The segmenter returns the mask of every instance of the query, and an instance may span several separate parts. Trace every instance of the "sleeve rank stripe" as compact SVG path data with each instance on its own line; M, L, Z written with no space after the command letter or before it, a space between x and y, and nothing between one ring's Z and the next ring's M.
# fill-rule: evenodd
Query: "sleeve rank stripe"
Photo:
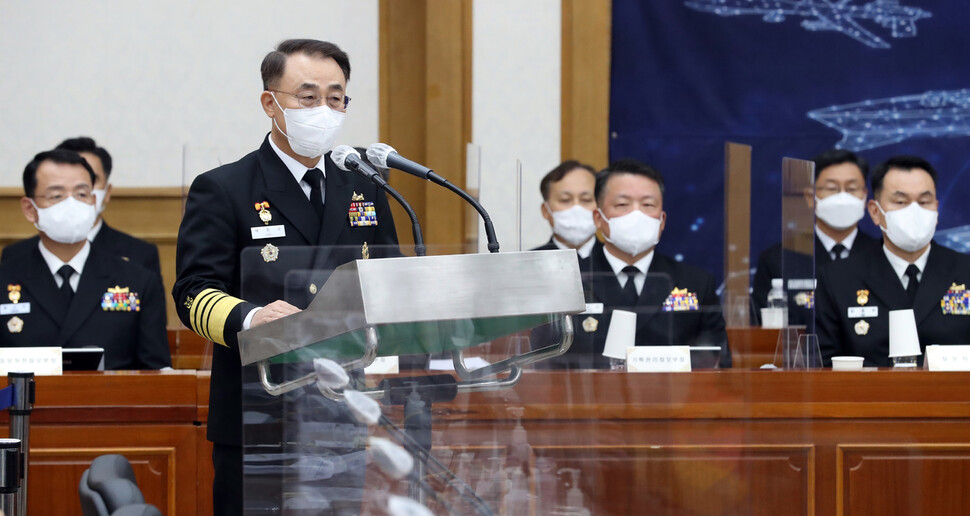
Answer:
M206 311L211 298L222 293L215 289L205 289L197 296L190 311L190 321L194 332L209 340L212 340L205 330L205 326L201 322Z
M224 333L226 321L234 308L242 302L241 300L224 294L217 299L209 310L206 325L207 329L212 341L222 345L226 345Z

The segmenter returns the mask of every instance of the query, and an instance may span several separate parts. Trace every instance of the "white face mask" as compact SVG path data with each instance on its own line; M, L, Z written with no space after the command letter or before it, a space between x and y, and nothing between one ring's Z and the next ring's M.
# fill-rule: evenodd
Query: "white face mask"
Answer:
M34 201L30 200L38 212L38 220L35 224L36 228L54 241L65 244L72 244L84 240L91 229L96 218L95 206L81 202L71 196L48 208L39 208Z
M635 256L656 245L659 241L661 220L647 215L639 210L635 210L628 214L609 219L599 210L600 215L609 223L609 235L604 238L625 253Z
M938 217L938 212L921 207L918 203L914 202L904 208L887 212L883 210L877 201L876 206L884 216L887 228L880 227L887 237L893 244L907 252L914 252L921 249L931 242L934 235Z
M328 105L323 105L313 108L282 108L276 100L275 95L271 93L278 106L282 110L288 133L284 133L274 119L274 124L287 139L295 154L312 159L321 156L332 149L340 133L345 116L343 112L333 110Z
M96 200L95 206L96 210L96 214L99 215L104 212L104 202L106 197L107 189L107 184L105 189L96 189L92 190Z
M579 246L589 240L596 233L596 228L591 211L577 204L567 209L558 211L553 211L547 202L546 207L552 215L553 221L553 232L562 240L573 246Z
M856 224L863 218L865 211L865 201L847 192L841 192L822 199L815 197L816 204L815 211L816 216L829 226L837 230L842 230L850 228Z

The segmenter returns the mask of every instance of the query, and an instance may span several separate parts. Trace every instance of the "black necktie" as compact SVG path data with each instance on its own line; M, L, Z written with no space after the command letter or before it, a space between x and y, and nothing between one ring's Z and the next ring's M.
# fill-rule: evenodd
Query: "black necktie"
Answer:
M634 306L639 298L634 279L636 275L641 271L635 267L631 265L623 268L622 271L627 276L627 280L623 290L625 299L628 306Z
M915 302L916 294L918 287L918 281L917 277L920 271L918 267L914 264L910 264L906 269L905 274L909 279L906 291L911 301L911 302Z
M315 168L307 171L303 177L303 181L309 184L311 190L310 195L310 202L320 219L323 219L324 209L322 192L323 174L319 169Z
M832 247L831 252L834 255L833 260L836 261L842 259L842 253L847 248L840 243L837 243Z
M62 296L68 305L70 305L74 292L70 284L70 279L75 271L70 265L65 264L56 272L63 280L60 290Z

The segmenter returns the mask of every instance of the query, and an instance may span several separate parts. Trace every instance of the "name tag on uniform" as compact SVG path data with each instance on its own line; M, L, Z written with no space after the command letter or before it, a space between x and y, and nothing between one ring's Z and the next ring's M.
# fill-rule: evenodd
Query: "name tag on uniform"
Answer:
M586 303L586 310L582 314L603 314L604 305L603 303Z
M0 304L0 315L6 315L25 314L30 313L31 308L29 302L25 302L23 303L8 303Z
M285 229L284 225L274 225L272 226L263 226L251 227L251 234L253 240L261 239L285 237Z
M873 318L878 317L878 306L864 306L860 307L848 307L848 318Z
M816 280L812 278L805 279L788 279L788 291L795 291L814 290L816 287Z

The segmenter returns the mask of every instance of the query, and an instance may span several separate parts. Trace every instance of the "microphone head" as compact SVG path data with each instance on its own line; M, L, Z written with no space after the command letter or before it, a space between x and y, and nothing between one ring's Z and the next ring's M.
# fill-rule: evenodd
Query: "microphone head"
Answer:
M383 168L390 168L387 164L387 158L389 154L393 152L396 153L395 149L389 145L384 143L374 143L367 148L366 154L371 163Z
M348 156L353 155L360 161L360 154L352 147L348 145L341 145L334 148L331 153L331 158L340 170L350 171L347 161Z

